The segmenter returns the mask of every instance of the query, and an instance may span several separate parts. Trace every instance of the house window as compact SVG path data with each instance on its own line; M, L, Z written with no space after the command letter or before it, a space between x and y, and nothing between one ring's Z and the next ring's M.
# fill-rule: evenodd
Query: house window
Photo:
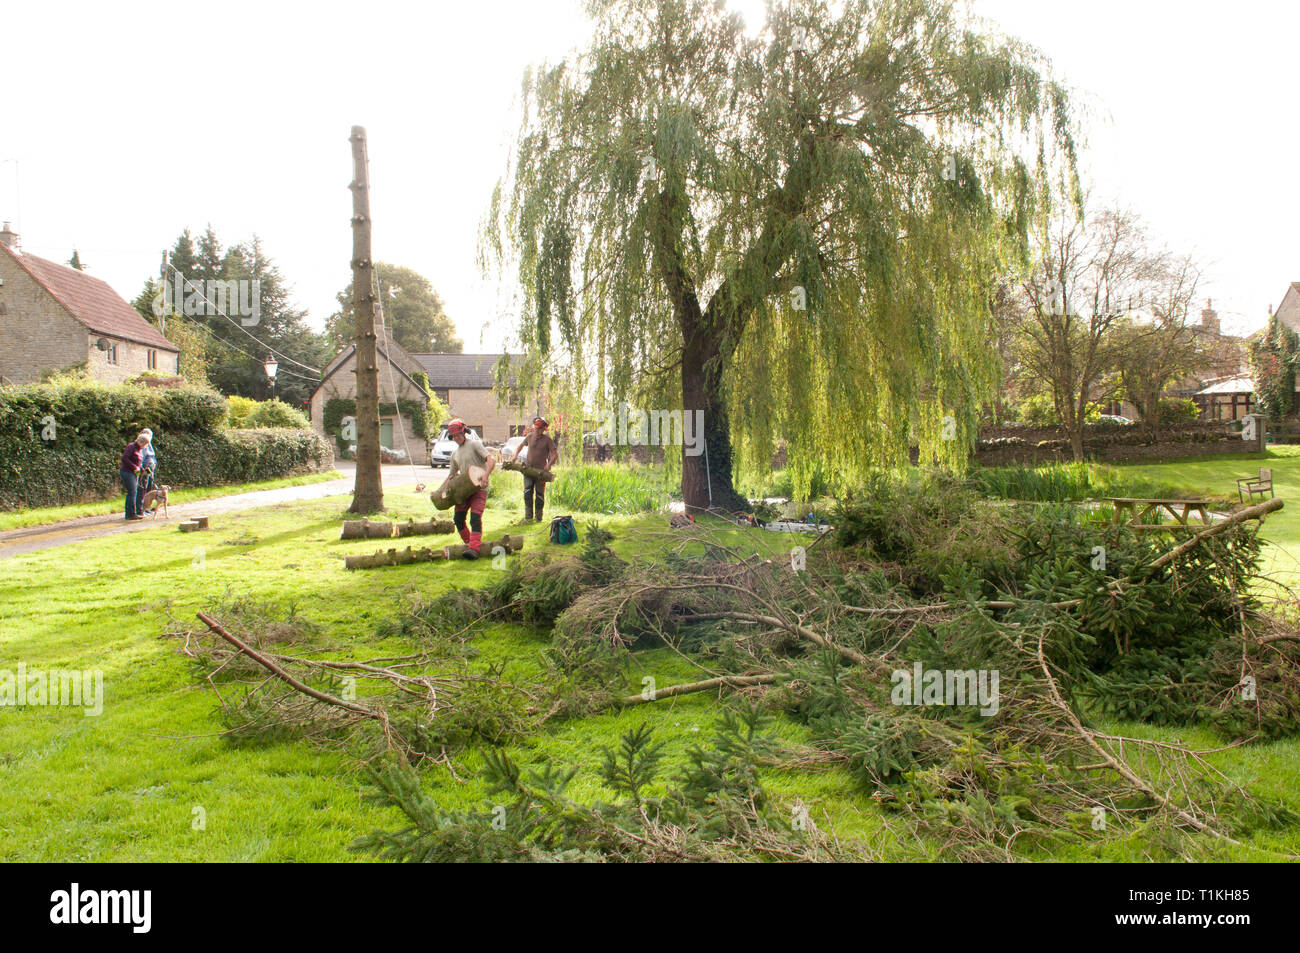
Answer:
M510 427L510 435L511 437L523 435L528 426L524 424L512 424Z
M114 365L118 364L118 360L117 347L116 343L110 343L107 348L106 353L106 363Z
M432 388L432 391L435 397L445 406L449 405L450 401L449 388Z
M157 352L153 349L149 349L147 352L147 368L152 370L157 368Z

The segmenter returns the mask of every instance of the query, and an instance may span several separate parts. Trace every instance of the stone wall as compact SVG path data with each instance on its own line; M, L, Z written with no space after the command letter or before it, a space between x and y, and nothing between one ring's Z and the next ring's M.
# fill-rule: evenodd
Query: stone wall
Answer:
M1263 453L1265 449L1265 418L1254 414L1255 418L1255 440L1244 440L1240 423L1215 421L1162 428L1155 434L1146 433L1139 427L1091 427L1085 432L1084 447L1086 459L1098 462L1145 461L1235 453ZM1068 438L1060 428L999 427L980 430L974 458L981 466L1041 465L1073 460Z
M88 338L88 372L93 379L113 384L120 383L151 370L172 374L178 373L178 357L176 353L106 335L90 334ZM95 344L101 336L115 346L115 363L109 363L110 351L100 351ZM156 363L154 368L149 367L149 351L154 351Z

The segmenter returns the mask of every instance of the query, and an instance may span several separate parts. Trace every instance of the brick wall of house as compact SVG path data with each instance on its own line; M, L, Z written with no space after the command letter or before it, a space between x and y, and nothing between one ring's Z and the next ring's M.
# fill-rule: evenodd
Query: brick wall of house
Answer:
M175 353L143 344L91 333L88 337L88 370L94 379L110 383L119 383L150 370L172 374L178 373L177 357ZM95 345L101 336L115 346L115 351L100 351ZM150 369L148 355L151 350L156 354L156 366ZM115 363L110 363L110 353L116 358Z
M44 372L60 370L88 360L88 338L86 328L73 318L25 272L6 256L0 255L0 299L4 313L0 315L0 375L13 383L29 383L38 381Z

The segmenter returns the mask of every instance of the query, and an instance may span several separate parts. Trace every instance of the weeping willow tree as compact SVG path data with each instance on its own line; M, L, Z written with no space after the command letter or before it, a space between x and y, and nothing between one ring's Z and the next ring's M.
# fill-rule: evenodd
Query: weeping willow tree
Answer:
M961 465L968 453L981 401L992 395L999 380L990 307L998 279L1024 265L1030 221L1048 194L1049 168L1074 183L1075 127L1068 96L1036 52L962 17L944 0L855 0L770 3L764 30L749 37L740 17L711 0L588 0L596 31L586 51L525 74L522 125L505 177L495 190L484 230L485 263L517 270L523 298L521 346L562 370L564 390L603 407L618 402L704 412L705 453L682 457L682 491L689 506L743 507L732 478L765 470L778 440L786 440L796 488L805 489L818 466L833 486L846 487L872 466L900 466L916 446L925 461Z

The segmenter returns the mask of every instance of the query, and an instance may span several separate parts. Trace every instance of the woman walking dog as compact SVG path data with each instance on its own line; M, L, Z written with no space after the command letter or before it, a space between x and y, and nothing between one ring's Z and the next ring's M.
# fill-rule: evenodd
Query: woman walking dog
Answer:
M141 468L138 476L135 511L139 515L143 516L146 509L146 495L154 486L157 461L156 456L156 451L152 443L152 431L148 427L141 431L140 437L144 437L148 439L141 449Z
M144 431L133 441L126 445L121 455L120 475L125 491L125 520L143 520L138 503L139 481L143 463L143 451L151 442L151 435L149 431Z

